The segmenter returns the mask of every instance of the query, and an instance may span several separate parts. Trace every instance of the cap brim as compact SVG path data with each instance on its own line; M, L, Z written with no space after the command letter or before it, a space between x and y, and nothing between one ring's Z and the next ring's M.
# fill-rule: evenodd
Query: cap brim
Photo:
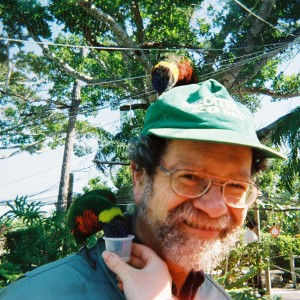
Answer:
M257 143L249 142L249 139L243 135L240 135L236 132L231 131L222 129L193 129L159 128L152 128L154 129L149 129L148 134L152 134L161 137L171 139L176 139L189 140L202 141L216 143L224 143L228 144L239 145L253 148L258 150L262 153L265 158L277 158L286 159L286 156L262 144L257 139Z

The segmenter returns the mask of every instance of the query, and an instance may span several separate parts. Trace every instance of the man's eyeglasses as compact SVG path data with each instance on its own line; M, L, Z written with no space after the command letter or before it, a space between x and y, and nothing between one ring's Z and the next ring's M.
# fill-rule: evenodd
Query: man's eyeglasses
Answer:
M177 170L174 172L169 171L160 165L159 167L161 171L170 176L171 176L171 186L174 191L178 194L185 197L194 198L199 197L205 194L210 189L212 185L217 185L222 187L222 192L223 198L226 204L231 207L240 208L244 208L248 207L255 202L257 195L258 190L256 186L250 183L243 181L236 180L232 180L227 178L212 176L205 174L182 169ZM223 181L223 183L216 182L215 180Z

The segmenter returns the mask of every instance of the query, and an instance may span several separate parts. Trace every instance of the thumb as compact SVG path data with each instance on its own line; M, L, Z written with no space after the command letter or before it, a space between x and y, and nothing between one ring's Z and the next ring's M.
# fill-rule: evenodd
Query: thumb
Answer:
M126 277L126 274L128 274L129 267L119 256L114 253L106 251L105 250L102 254L102 257L108 268L112 271L119 277L121 281L125 281Z

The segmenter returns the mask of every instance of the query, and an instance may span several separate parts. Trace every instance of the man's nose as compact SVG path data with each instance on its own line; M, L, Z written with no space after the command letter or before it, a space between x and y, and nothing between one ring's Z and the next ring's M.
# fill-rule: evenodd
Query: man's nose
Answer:
M224 200L222 193L222 186L221 186L217 184L212 184L212 185L207 192L203 195L192 200L193 205L194 207L203 211L210 217L213 218L217 218L224 215L228 213L228 207L225 201Z

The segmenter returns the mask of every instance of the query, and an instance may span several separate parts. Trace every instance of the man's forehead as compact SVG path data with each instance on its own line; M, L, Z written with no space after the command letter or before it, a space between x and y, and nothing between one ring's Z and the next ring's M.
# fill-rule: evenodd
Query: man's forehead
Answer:
M226 144L186 140L176 140L172 139L168 143L167 149L162 157L161 163L165 166L170 168L174 171L176 169L183 169L188 168L196 171L207 172L213 175L220 175L219 173L224 171L223 167L230 168L229 172L234 172L226 175L241 175L245 177L249 177L251 173L252 159L252 148L243 146Z

